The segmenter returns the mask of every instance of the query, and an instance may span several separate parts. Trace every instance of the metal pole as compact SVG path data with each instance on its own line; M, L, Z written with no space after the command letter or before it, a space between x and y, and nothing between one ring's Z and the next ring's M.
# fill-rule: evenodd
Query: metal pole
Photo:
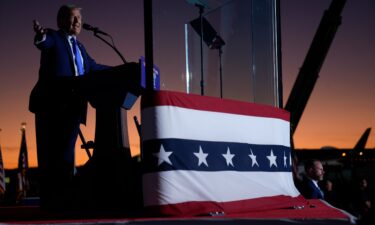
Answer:
M220 66L219 64L220 81L220 97L223 98L223 88L222 73L222 47L219 47L219 62Z
M197 5L197 6L199 9L200 27L201 31L200 46L201 65L201 82L200 80L201 93L202 97L204 94L204 74L203 57L203 37L204 33L203 26L203 15L202 17L204 10L204 6L200 5Z
M145 52L146 74L146 90L153 90L153 37L153 27L152 4L152 0L144 0L144 30L145 48Z

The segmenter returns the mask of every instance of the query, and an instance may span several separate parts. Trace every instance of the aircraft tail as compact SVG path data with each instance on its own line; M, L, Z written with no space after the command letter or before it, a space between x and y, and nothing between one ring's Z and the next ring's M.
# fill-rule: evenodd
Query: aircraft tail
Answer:
M356 150L361 150L365 149L366 144L370 133L371 132L371 128L367 128L360 138L356 144L353 149Z

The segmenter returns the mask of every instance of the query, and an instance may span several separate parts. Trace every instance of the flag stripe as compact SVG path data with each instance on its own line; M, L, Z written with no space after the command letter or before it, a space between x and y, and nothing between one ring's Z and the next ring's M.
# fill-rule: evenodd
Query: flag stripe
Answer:
M177 92L167 91L160 91L156 92L148 92L142 96L142 110L148 107L161 106L175 106L185 108L215 112L219 112L226 113L253 116L265 117L278 118L289 122L290 116L289 112L282 109L272 107L267 105L255 104L247 102L243 102L234 100L223 99L207 96L202 97L201 95L191 94L186 94Z
M290 146L289 131L289 122L274 118L246 116L236 114L232 114L189 109L171 106L158 106L151 108L143 109L142 112L142 136L143 140L172 138L211 141L236 142L242 143L263 144Z
M293 185L293 181L292 174L287 172L276 172L272 173L262 172L247 172L225 171L216 172L176 171L164 171L164 172L145 174L143 177L144 192L145 206L158 205L173 204L192 201L211 201L222 202L256 198L280 195L284 195L293 197L297 197L299 193ZM161 192L169 194L166 195L160 195Z
M316 199L311 199L307 201L301 196L294 198L287 196L274 196L272 197L265 197L254 199L248 199L239 201L219 203L215 202L190 202L153 207L151 206L145 208L150 212L153 212L155 216L160 214L167 215L175 215L177 211L180 214L188 216L192 216L197 215L204 216L221 215L216 213L225 212L222 215L232 218L252 218L269 219L274 218L279 219L300 219L304 220L308 219L319 222L319 219L333 219L330 224L336 224L341 218L346 220L341 223L347 223L351 220L351 224L355 224L355 219L346 212L338 210L335 208L329 205L324 201Z

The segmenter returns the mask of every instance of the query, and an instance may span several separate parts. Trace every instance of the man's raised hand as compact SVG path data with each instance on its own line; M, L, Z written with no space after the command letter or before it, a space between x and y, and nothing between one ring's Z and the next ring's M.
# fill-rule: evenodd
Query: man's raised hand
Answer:
M44 28L43 29L43 25L42 27L37 20L33 20L33 26L34 32L38 35L44 35L46 32Z

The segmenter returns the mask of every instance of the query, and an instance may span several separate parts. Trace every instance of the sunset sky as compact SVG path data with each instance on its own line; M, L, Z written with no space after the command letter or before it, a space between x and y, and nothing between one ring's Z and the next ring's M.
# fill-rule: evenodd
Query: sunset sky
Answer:
M373 99L375 95L375 62L374 58L375 48L375 0L348 0L342 14L342 21L322 69L318 80L295 134L294 139L296 148L320 148L327 145L344 148L352 148L366 128L375 126L375 103ZM38 73L40 52L33 46L33 37L32 20L36 19L46 27L56 28L56 14L59 6L70 2L59 0L12 0L0 0L0 25L2 29L0 45L0 129L0 142L5 168L16 168L21 140L21 122L27 122L26 134L30 166L37 166L36 153L34 115L28 111L28 100L30 92L38 78ZM330 4L330 0L281 0L282 64L284 104L285 104L324 11ZM137 61L140 56L144 54L143 21L143 0L77 0L73 2L82 7L83 21L96 26L113 36L116 46L128 61ZM83 30L79 38L90 54L97 62L108 65L119 65L122 61L113 51L89 32ZM90 109L87 127L81 127L87 139L92 141L95 127L94 110ZM182 1L183 8L196 17L196 9L183 0L160 0L155 2L166 4L175 1ZM87 162L86 152L77 148L77 165ZM185 91L172 85L176 81L168 82L168 77L161 78L165 83L162 89ZM137 146L139 141L134 128L131 127L131 147ZM367 148L375 148L375 130L368 139ZM136 106L130 113L130 119L140 111ZM226 92L236 92L235 88ZM174 55L168 58L173 61ZM132 154L138 154L134 149Z

